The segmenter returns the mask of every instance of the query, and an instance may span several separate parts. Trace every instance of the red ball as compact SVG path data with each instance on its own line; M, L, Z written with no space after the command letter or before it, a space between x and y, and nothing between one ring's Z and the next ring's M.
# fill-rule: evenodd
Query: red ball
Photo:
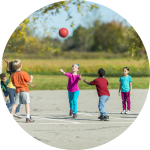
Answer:
M65 28L61 28L59 31L59 35L63 38L67 37L69 33L67 29Z

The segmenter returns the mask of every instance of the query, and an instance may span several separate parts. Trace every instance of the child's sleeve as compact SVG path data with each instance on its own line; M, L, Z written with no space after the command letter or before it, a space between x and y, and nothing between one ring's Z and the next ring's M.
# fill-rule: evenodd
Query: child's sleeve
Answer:
M96 85L96 80L94 80L89 83L92 85Z
M132 82L132 79L130 75L129 82Z
M69 77L70 75L70 73L65 73L64 75Z
M30 82L31 80L30 75L29 77L28 73L24 72L24 81L26 82Z

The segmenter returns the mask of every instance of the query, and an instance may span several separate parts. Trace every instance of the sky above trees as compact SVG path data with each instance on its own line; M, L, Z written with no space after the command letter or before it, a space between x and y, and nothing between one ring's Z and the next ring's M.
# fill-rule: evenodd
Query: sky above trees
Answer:
M111 22L112 20L121 21L121 22L124 21L124 18L114 11L102 5L98 4L97 5L99 8L95 10L91 11L88 11L88 8L85 7L83 10L83 16L79 13L77 11L77 7L74 5L70 4L69 6L70 8L69 12L72 17L72 18L66 21L67 17L68 19L68 14L64 9L60 9L60 13L56 14L57 15L46 14L39 18L39 21L37 25L36 25L37 27L34 33L37 35L42 37L44 34L44 30L43 25L40 24L42 23L44 24L46 29L51 32L51 37L53 38L57 38L62 41L63 41L63 39L59 37L58 32L59 29L63 27L67 28L69 31L69 36L72 36L74 30L80 25L81 25L84 27L92 26L95 20L99 20L98 19L104 22ZM88 2L86 0L86 4L90 5L96 3ZM72 27L70 26L73 22L74 26ZM57 29L53 30L53 28L54 27ZM34 13L31 15L32 16Z

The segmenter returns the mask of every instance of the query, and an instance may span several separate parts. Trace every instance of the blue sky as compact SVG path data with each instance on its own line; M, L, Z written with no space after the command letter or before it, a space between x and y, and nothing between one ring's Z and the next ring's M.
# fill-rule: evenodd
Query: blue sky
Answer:
M41 18L41 21L45 23L44 24L47 30L51 32L51 37L53 38L57 38L63 41L64 39L60 37L58 33L59 29L64 27L68 29L69 33L68 38L70 35L71 37L74 30L75 29L80 25L85 26L83 27L88 27L88 24L92 24L94 21L95 20L99 19L104 22L109 22L113 20L120 21L124 21L124 18L119 15L119 14L112 10L102 5L98 4L99 8L94 14L91 12L87 11L86 7L83 12L84 12L84 16L83 16L77 12L77 8L73 5L69 5L71 11L70 11L73 18L68 21L66 21L68 15L67 12L62 9L59 14L58 14L55 16L50 15L46 15ZM44 32L43 26L39 23L37 27L36 34L42 36ZM74 28L70 27L72 21L74 21ZM50 28L52 27L56 27L56 29L54 31ZM89 2L86 3L90 4L94 4L95 3ZM44 17L48 17L48 20L44 19Z

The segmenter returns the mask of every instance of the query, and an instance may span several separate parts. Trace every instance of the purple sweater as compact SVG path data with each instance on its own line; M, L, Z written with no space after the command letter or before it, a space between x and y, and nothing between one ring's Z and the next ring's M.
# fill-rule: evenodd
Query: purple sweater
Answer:
M79 74L75 75L74 75L71 73L65 73L66 77L67 75L69 79L68 80L68 87L67 88L69 92L72 92L79 91L78 81L82 79L79 78Z

